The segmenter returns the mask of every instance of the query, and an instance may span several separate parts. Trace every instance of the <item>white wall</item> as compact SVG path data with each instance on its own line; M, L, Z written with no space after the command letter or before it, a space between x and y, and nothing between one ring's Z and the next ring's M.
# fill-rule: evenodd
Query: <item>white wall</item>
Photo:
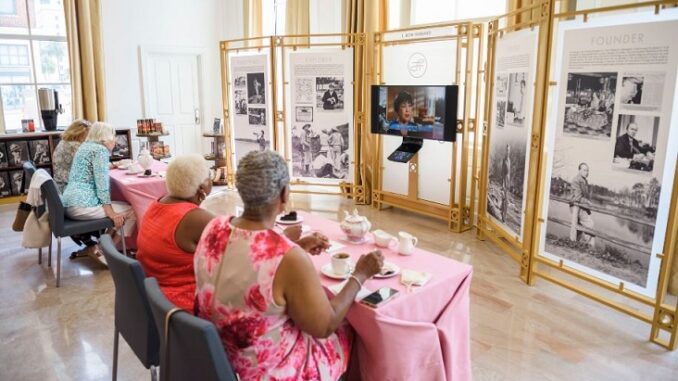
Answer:
M152 117L143 115L142 87L140 77L140 69L139 46L149 45L173 47L198 47L204 50L202 81L202 115L203 127L211 125L213 118L221 113L221 95L219 49L218 42L224 29L224 13L231 15L230 20L239 20L242 25L242 10L238 16L233 12L226 12L230 5L243 2L236 0L158 0L103 0L101 4L102 32L104 60L107 121L120 128L135 128L137 118Z

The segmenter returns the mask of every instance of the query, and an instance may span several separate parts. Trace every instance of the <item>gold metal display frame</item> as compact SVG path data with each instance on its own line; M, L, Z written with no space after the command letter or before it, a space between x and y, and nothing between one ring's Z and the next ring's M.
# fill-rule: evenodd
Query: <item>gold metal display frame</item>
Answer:
M276 123L283 123L283 143L283 155L289 163L292 159L289 155L290 149L287 145L290 140L290 127L288 121L287 109L291 102L286 96L292 92L287 91L290 84L287 77L288 57L289 50L296 51L306 50L310 52L317 48L328 49L340 49L353 48L353 118L352 122L353 132L353 183L343 182L336 184L331 184L300 179L293 177L290 182L291 192L306 194L322 194L339 195L351 198L358 204L366 204L365 167L362 158L362 150L365 142L364 81L364 55L365 33L337 33L335 34L304 34L280 36L273 37L274 48L280 59L282 70L282 110L275 110ZM273 92L278 92L276 87Z
M252 52L260 52L267 51L269 55L270 72L269 83L271 90L272 111L276 110L277 95L275 90L276 78L276 62L274 44L274 37L266 36L268 37L257 37L220 41L221 83L222 93L222 106L224 125L224 135L226 143L226 168L225 181L228 187L234 187L235 181L235 167L233 161L234 146L232 145L233 127L230 120L230 92L233 85L230 81L229 53ZM277 125L274 119L272 127L272 149L278 151L279 149Z
M611 283L566 265L563 260L557 261L542 256L540 251L541 231L545 222L543 204L545 193L547 157L549 153L545 144L545 135L548 127L547 122L549 95L552 86L558 86L557 80L552 79L554 55L557 48L554 37L558 21L581 17L585 23L590 15L638 9L654 9L655 14L659 14L664 7L677 5L678 1L651 1L574 11L567 1L545 0L535 0L530 5L506 14L490 22L490 38L488 46L488 75L491 80L494 67L493 59L497 35L535 26L540 26L539 34L533 127L531 141L524 233L524 240L520 242L487 219L481 211L478 233L480 239L489 238L520 263L520 278L532 286L538 277L549 281L651 325L650 341L669 350L675 350L678 345L678 303L674 306L667 303L666 294L670 264L678 249L678 168L674 178L672 193L663 252L654 254L661 260L656 294L654 298L625 289L624 282ZM481 210L485 210L483 202L487 189L487 167L488 163L487 142L491 137L487 136L484 147L480 186ZM491 82L488 86L486 99L491 99ZM491 104L487 101L485 113L489 116ZM502 19L507 22L503 28L497 27ZM560 11L556 12L556 2ZM494 122L486 117L488 123Z
M477 116L479 112L483 76L482 63L484 24L468 22L456 22L435 24L376 32L374 36L374 59L372 71L377 84L386 84L383 79L384 68L383 49L388 46L435 42L456 41L456 59L454 83L464 85L462 94L458 97L464 101L457 123L458 140L453 143L450 164L451 168L449 205L440 204L418 198L418 154L409 163L408 194L404 195L383 191L383 139L381 135L373 136L371 147L374 151L372 159L372 206L380 210L384 205L396 207L447 221L449 229L456 232L468 231L473 227L476 186L470 186L470 197L467 198L467 189L476 179L469 175L469 160L472 168L470 174L476 173L478 144L471 145L476 133ZM420 37L408 38L384 38L392 34L424 34ZM425 36L426 31L449 30L453 33ZM459 150L461 150L459 171L457 160ZM458 203L456 189L457 181L459 185ZM475 107L472 113L472 103Z

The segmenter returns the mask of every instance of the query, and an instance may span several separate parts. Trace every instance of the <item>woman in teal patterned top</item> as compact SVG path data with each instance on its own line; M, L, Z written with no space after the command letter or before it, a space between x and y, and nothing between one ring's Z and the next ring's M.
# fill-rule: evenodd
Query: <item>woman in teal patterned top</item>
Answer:
M109 125L101 122L97 122L92 125L86 141L80 146L73 160L69 176L69 180L62 196L62 200L65 208L66 215L72 219L81 220L98 219L107 217L113 220L116 230L123 226L126 237L132 233L136 220L134 213L130 205L124 202L111 201L109 175L109 163L110 153L115 145L115 129ZM116 236L113 241L119 241L121 236Z

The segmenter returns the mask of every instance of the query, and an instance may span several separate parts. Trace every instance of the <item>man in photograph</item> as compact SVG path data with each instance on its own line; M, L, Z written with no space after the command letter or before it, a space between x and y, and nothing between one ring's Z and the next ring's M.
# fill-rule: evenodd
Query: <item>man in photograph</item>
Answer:
M517 97L517 101L514 105L514 110L513 108L514 116L514 122L522 122L524 118L523 111L523 106L525 93L526 83L523 78L520 82L520 86L519 93Z
M506 148L506 153L504 159L502 160L501 175L502 180L501 191L502 195L501 216L501 221L505 223L508 210L509 198L509 194L511 182L511 166L510 151L510 147L507 143Z
M585 206L591 205L591 198L590 187L588 182L589 170L588 164L584 163L580 163L578 167L578 172L570 183L572 192L572 196L569 204L571 213L570 240L575 242L580 241L586 243L591 246L595 246L595 239L589 234L580 231L576 228L582 226L591 230L594 226L594 222L591 216L591 210Z
M6 197L11 195L11 190L7 181L4 173L0 173L0 197Z
M326 153L326 155L329 155L329 152L330 148L329 143L330 135L327 129L322 129L321 133L319 135L320 148L319 153Z
M50 159L47 150L47 142L38 141L34 143L34 147L33 162L37 164L44 164L49 163Z
M621 103L626 104L640 104L641 90L639 87L642 82L639 78L633 77L624 77L622 81L621 94Z
M257 143L259 144L259 150L264 152L267 148L267 143L265 138L265 134L264 130L261 130L260 133L254 132L253 134L255 135Z
M12 190L15 195L20 195L22 190L23 176L23 172L19 171L16 171L11 173L11 184Z
M302 131L300 139L302 158L302 172L307 175L310 175L310 169L312 162L312 153L311 149L312 147L311 140L313 136L310 124L306 124L302 127Z
M639 141L635 137L638 131L638 125L634 122L630 122L626 128L626 133L618 137L615 144L614 158L633 159L635 155L641 154L645 155L649 152L655 152L649 145L641 146Z
M335 85L330 83L328 91L327 89L322 97L323 107L324 110L334 110L337 105L339 101L338 95L335 90Z
M330 135L328 141L330 151L330 159L334 164L337 169L340 165L339 160L344 144L344 140L342 135L337 128L331 128Z
M22 155L23 155L23 151L20 145L15 143L11 143L9 146L10 158L9 162L11 167L20 166L23 164Z

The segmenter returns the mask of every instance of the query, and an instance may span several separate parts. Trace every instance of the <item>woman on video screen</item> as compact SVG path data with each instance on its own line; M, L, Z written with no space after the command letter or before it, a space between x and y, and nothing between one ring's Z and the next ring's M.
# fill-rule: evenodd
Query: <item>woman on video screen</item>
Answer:
M389 132L392 133L396 130L399 130L402 136L407 136L408 132L418 132L418 125L413 120L413 108L414 104L412 96L407 92L403 91L398 93L394 100L394 105L395 119L389 123Z

